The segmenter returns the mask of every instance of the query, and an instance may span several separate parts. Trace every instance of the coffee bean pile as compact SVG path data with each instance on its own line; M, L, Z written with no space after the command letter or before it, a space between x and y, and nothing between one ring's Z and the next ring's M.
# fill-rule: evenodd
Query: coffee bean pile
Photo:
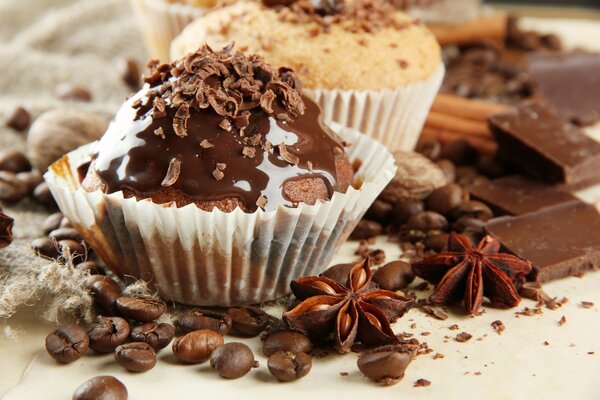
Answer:
M25 154L21 152L12 150L0 152L0 202L7 204L15 204L29 197L33 198L37 202L44 206L49 210L55 210L57 206L51 194L47 185L40 174L32 170L32 166L29 160Z

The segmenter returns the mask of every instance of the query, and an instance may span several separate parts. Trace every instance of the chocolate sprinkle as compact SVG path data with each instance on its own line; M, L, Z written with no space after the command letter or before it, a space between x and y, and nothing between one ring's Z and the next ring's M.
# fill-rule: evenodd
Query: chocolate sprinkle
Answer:
M200 147L206 149L214 147L215 146L206 139L203 139L200 143Z

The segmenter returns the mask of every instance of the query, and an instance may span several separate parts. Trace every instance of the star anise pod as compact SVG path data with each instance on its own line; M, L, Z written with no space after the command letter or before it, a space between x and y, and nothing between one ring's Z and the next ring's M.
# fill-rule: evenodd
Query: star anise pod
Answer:
M2 212L0 208L0 249L8 246L12 241L12 228L14 220L10 217Z
M449 237L448 251L432 256L413 265L414 274L436 285L434 292L430 297L430 302L438 304L449 304L464 298L464 305L468 313L472 315L476 314L481 306L485 296L490 302L491 306L499 308L509 308L517 306L521 300L515 284L523 281L525 277L532 269L531 263L518 257L505 253L500 253L500 243L496 238L488 235L481 240L475 249L465 235L453 233Z
M371 285L371 273L368 257L350 269L346 286L324 276L300 278L291 282L291 288L295 296L303 301L291 310L283 314L283 319L288 326L318 340L323 340L333 334L336 351L342 353L348 352L356 341L368 345L379 345L397 343L398 339L395 335L390 325L408 311L412 305L412 301L391 291L378 289Z

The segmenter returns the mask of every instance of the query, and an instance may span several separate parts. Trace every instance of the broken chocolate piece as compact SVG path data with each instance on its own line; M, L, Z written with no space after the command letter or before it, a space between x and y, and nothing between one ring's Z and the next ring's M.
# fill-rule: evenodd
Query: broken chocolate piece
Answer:
M530 280L544 282L571 276L584 271L600 268L600 215L594 206L576 200L571 202L515 217L502 217L489 221L486 227L487 232L499 238L503 247L508 251L531 262L534 267L528 278Z
M503 112L492 115L489 119L490 127L499 146L498 156L520 168L522 171L548 182L564 183L572 187L582 188L600 181L600 144L587 136L583 131L557 114L545 105L538 103L532 103L516 107Z
M575 196L568 192L562 187L558 185L550 185L521 176L516 175L502 178L490 181L484 180L479 181L469 187L469 191L472 198L485 203L493 210L495 215L519 215L538 210L550 206L561 204L570 201L576 200Z

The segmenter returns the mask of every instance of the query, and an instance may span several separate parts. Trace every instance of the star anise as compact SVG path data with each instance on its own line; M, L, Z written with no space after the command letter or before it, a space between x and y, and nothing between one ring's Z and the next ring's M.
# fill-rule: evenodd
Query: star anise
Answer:
M491 306L499 308L509 308L517 306L521 300L515 284L523 281L525 277L532 269L531 263L518 257L504 253L500 253L500 243L496 238L488 235L481 240L475 249L466 235L451 233L448 246L449 251L435 255L412 265L416 275L436 285L434 292L430 297L430 302L438 304L448 304L464 298L464 305L468 313L472 315L477 313L483 302L484 295L490 302Z
M0 249L8 246L12 241L12 228L14 220L10 217L2 212L0 208Z
M328 338L332 333L336 350L341 353L348 352L356 341L366 345L381 345L399 342L390 325L409 310L414 302L391 291L377 289L371 283L371 273L368 257L350 269L346 286L324 276L300 278L291 282L291 288L295 296L302 302L291 310L283 314L283 319L288 326L318 340Z

